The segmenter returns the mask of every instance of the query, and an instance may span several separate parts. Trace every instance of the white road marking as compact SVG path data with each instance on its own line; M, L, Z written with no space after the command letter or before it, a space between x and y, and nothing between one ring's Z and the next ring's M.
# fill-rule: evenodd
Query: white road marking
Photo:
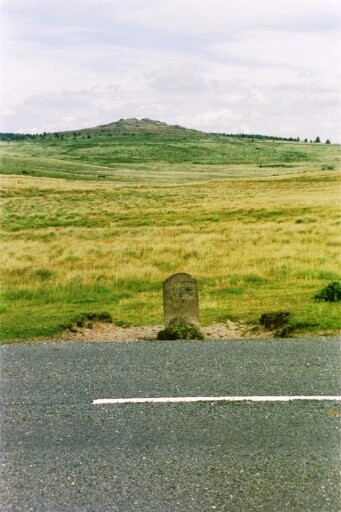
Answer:
M171 397L131 398L97 399L93 400L92 405L122 404L155 403L178 403L201 402L241 402L245 401L256 402L279 402L302 401L341 401L341 396L223 396L199 397L193 396L195 397Z

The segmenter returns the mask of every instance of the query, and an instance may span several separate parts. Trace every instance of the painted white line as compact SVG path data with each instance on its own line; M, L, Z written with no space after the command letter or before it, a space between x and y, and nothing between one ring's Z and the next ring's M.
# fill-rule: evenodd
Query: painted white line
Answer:
M256 402L279 402L302 401L341 401L341 396L216 396L210 397L165 397L143 398L118 398L110 399L106 398L93 400L92 405L122 404L157 403L178 403L201 402L241 402L245 401Z

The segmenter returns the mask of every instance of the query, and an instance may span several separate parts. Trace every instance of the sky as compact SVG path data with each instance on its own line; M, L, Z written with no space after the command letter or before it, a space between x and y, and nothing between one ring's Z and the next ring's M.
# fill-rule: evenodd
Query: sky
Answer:
M326 140L341 142L340 123L341 116L340 89L341 54L340 39L341 3L337 0L40 0L0 0L1 109L0 132L36 133L77 129L110 123L123 118L148 118L210 132L249 133Z

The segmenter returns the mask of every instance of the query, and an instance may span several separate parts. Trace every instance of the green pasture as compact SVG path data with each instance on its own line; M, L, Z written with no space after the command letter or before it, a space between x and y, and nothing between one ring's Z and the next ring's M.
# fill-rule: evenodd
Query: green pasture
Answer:
M237 177L282 175L284 173L331 170L339 167L339 145L307 143L266 139L246 139L215 134L207 134L179 128L175 129L167 126L155 129L159 126L152 123L132 123L128 120L120 125L116 123L107 127L64 133L48 134L18 141L0 141L1 173L56 177L66 179L97 180L101 182L171 182L176 183Z

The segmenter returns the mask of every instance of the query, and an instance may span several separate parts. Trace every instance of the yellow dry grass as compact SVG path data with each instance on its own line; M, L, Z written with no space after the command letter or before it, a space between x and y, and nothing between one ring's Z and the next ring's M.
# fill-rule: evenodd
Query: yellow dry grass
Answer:
M340 184L338 175L334 170L311 174L189 183L180 185L157 183L140 185L114 184L13 176L4 176L1 181L4 192L2 227L3 240L1 260L5 298L16 297L11 306L6 306L6 313L13 314L13 307L20 307L38 317L37 309L46 307L62 323L64 309L70 315L86 308L109 310L117 320L137 325L162 320L161 286L163 280L172 272L187 271L198 279L200 287L202 319L204 323L229 318L256 321L261 312L278 308L293 311L301 322L313 323L313 319L325 316L325 305L314 304L310 297L327 281L337 278L340 270L339 229ZM335 330L337 312L333 308L330 328Z

